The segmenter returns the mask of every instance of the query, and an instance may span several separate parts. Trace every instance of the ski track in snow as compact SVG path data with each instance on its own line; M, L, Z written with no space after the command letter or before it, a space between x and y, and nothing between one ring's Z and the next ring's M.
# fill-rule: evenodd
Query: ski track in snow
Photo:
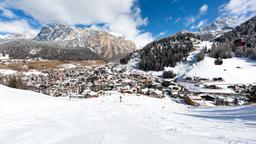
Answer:
M127 96L123 97L124 102L120 103L118 93L109 96L92 99L73 100L69 101L68 98L55 98L32 92L12 89L0 85L0 144L82 144L86 143L91 144L145 144L168 144L172 143L176 144L191 143L223 144L227 143L236 144L252 144L256 143L256 125L255 106L234 107L202 108L188 108L187 106L176 103L167 98L162 100L148 97Z

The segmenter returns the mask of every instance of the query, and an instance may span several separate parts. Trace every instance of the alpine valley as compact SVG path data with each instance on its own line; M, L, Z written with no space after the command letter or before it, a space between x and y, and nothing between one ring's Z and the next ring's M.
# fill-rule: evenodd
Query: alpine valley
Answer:
M22 34L10 34L0 37L0 144L81 144L85 143L92 144L153 144L160 143L164 144L175 143L247 144L256 144L256 118L255 108L256 96L256 16L239 25L231 16L219 19L195 32L182 31L170 36L153 41L139 49L134 42L119 34L92 28L79 28L64 24L51 24L42 28L36 36L29 37Z

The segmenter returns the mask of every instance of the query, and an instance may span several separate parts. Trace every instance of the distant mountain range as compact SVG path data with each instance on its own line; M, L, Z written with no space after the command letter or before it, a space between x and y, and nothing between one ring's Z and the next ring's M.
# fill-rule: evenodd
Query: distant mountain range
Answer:
M232 30L237 26L239 25L236 19L231 17L225 17L223 18L219 18L215 20L215 21L208 25L201 28L197 33L197 34L201 35L201 39L204 40L212 40L222 35L227 32L231 31Z
M237 22L234 18L228 17L226 18L218 19L212 23L200 29L200 31L193 33L184 31L163 39L155 41L147 45L141 50L136 50L136 45L132 42L119 35L113 34L112 33L100 30L85 28L74 28L65 24L53 24L43 27L36 37L29 39L25 36L21 34L11 34L3 38L0 38L0 53L4 53L9 54L11 58L17 58L21 59L30 58L39 58L55 60L77 60L100 59L109 61L112 60L118 60L125 57L122 62L126 63L130 58L126 56L135 51L139 52L144 63L140 65L146 70L161 69L165 66L174 65L187 55L187 50L191 50L193 46L191 46L192 42L194 39L206 41L231 42L233 43L236 39L244 38L247 42L247 46L256 47L255 38L256 27L255 29L256 22L255 17L242 24L239 27ZM176 49L170 51L169 49ZM162 58L155 58L160 56ZM149 61L150 57L152 60Z
M235 27L239 25L236 20L237 19L235 19L231 17L225 17L223 18L219 18L217 19L212 23L207 26L201 28L200 31L200 32L204 33L204 32L208 33L206 32L213 32L220 31L231 30Z
M113 60L118 59L124 56L128 53L132 52L136 50L136 45L132 42L123 38L125 37L116 36L105 31L91 29L85 28L74 28L68 25L64 24L53 24L42 28L39 34L35 38L29 39L20 34L16 34L10 35L4 38L0 39L0 52L9 54L11 58L33 58L37 57L49 59L72 60L102 59L107 60ZM23 53L23 56L15 52L19 51ZM50 53L47 55L41 55L45 53L45 52ZM15 47L16 51L13 50ZM81 53L78 52L81 51Z

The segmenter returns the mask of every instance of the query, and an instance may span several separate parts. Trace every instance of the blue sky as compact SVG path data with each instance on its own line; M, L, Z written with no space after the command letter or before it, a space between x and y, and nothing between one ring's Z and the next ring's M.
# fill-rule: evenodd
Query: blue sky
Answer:
M145 27L144 27L146 31L150 31L151 32L156 36L160 34L161 32L166 34L164 36L176 33L177 32L183 30L197 30L195 29L191 29L192 25L186 25L188 24L186 20L187 18L194 17L198 15L200 9L203 5L207 5L208 9L206 13L196 20L194 24L198 23L199 21L204 19L208 21L209 22L214 21L219 15L219 7L224 4L228 2L228 0L173 0L158 0L158 2L150 0L140 0L139 4L142 10L142 16L147 17L148 17L149 21L149 24Z
M15 33L24 33L31 36L37 34L42 27L42 26L53 23L66 23L73 26L86 26L122 34L128 39L133 40L138 46L142 46L151 41L157 39L171 35L183 30L195 31L215 20L216 18L228 16L236 17L241 22L251 17L256 15L256 0L92 0L25 0L0 0L0 34Z

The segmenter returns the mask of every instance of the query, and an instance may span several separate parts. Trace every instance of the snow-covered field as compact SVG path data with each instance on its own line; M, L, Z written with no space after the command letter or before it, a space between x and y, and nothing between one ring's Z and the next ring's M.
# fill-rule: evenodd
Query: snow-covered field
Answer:
M247 58L238 58L224 59L223 61L223 65L215 65L214 62L215 58L205 57L205 59L194 66L193 69L186 74L188 76L195 76L203 78L211 78L209 79L221 77L225 80L226 83L240 84L241 83L243 84L252 83L256 82L256 75L255 77L256 69L256 62L255 60L251 60Z
M16 73L17 71L9 69L0 69L0 75L4 75L3 76L7 75L11 75Z
M184 105L175 103L169 99L157 99L146 97L128 96L124 96L122 104L119 101L119 93L113 93L112 95L93 99L71 100L71 101L66 98L55 98L32 92L13 89L0 85L0 143L4 144L96 144L174 144L187 143L191 144L195 143L220 144L224 143L233 144L256 144L256 106L205 108L189 108Z
M209 79L218 78L220 77L224 79L224 82L221 84L249 84L256 83L256 76L254 76L256 72L256 60L252 60L248 58L241 58L235 57L228 59L223 59L223 64L221 65L215 65L214 63L215 59L210 57L206 54L205 57L201 62L197 62L195 59L196 54L197 54L204 48L211 49L212 42L204 41L197 45L196 46L196 50L190 54L187 58L187 62L185 63L181 62L177 64L177 66L173 68L171 67L167 67L164 69L174 71L178 76L187 77L197 77Z

